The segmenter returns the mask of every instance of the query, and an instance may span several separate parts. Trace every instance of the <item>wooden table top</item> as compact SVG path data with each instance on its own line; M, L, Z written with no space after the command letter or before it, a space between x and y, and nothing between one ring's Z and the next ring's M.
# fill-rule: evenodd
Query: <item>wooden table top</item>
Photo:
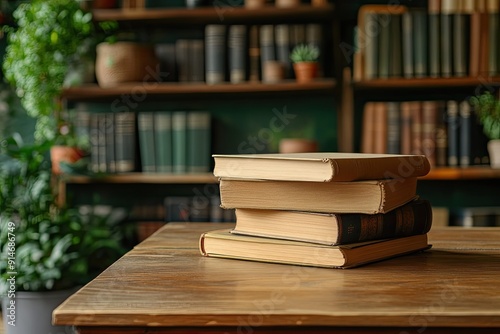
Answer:
M500 228L433 228L429 234L429 242L434 245L430 250L351 269L325 269L202 257L198 250L198 238L203 231L231 227L233 224L197 223L176 223L167 225L116 262L97 278L81 289L52 313L56 325L140 327L215 326L240 326L246 323L262 326L347 326L414 327L500 327Z

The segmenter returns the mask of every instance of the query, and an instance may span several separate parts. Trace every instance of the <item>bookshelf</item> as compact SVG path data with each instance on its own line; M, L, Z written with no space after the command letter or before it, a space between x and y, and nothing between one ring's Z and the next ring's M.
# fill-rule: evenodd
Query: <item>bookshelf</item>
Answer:
M98 9L93 11L95 21L117 20L121 31L137 31L143 40L147 36L154 40L158 35L156 31L165 31L168 41L177 34L184 36L186 31L199 32L187 34L188 38L199 38L207 25L220 24L228 27L232 25L243 25L247 27L267 25L305 25L311 23L319 25L322 29L324 50L323 76L310 83L297 83L292 77L272 84L262 80L237 83L224 82L213 84L202 82L157 82L121 84L110 88L102 88L97 83L68 88L63 91L63 98L69 105L83 105L100 110L118 101L124 106L122 98L139 91L146 99L135 111L139 114L144 110L158 110L159 106L168 110L216 110L212 139L216 144L212 144L213 153L249 153L239 152L241 144L254 135L259 136L263 130L268 130L274 126L275 110L302 109L302 119L315 118L320 127L316 132L321 132L326 139L318 140L331 151L342 144L343 133L346 129L339 124L340 85L337 81L340 77L340 54L335 46L340 42L339 30L335 28L338 22L334 4L315 6L305 4L291 8L277 8L271 4L261 9L247 9L241 6L213 5L193 9L177 8ZM186 173L175 174L157 173L139 172L111 174L100 177L74 176L62 179L60 191L60 200L72 204L79 204L97 195L101 198L112 197L113 204L123 199L123 203L133 201L134 196L140 195L140 201L149 196L157 203L164 194L192 194L195 189L204 191L205 187L217 186L217 180L209 173L196 174ZM233 147L229 149L227 143L233 143ZM223 147L216 143L226 143Z
M461 117L455 125L449 117L448 101L461 102L486 90L497 90L500 84L500 78L497 65L500 61L500 57L494 55L495 47L491 48L491 52L481 50L482 56L478 58L477 49L472 46L480 39L472 37L475 32L469 24L479 15L490 15L490 22L498 22L499 13L496 5L489 9L493 12L477 14L484 9L470 9L480 2L464 1L469 11L453 9L452 13L448 12L446 6L455 6L459 2L451 1L441 1L445 11L436 11L435 0L414 2L402 1L398 5L407 6L405 10L394 11L385 3L374 1L359 1L349 6L350 14L341 22L344 28L343 41L354 45L359 45L359 30L353 33L354 27L360 24L360 8L365 5L377 5L365 10L376 16L375 23L389 13L390 18L383 22L391 21L395 14L400 16L386 26L401 24L401 37L391 31L388 44L385 28L380 25L379 35L365 36L374 43L370 46L361 43L360 50L348 60L343 74L342 97L344 123L352 128L351 137L347 138L348 144L355 151L362 151L362 137L366 135L364 122L366 103L399 103L415 101L422 103L426 101L444 103L437 119L445 129L447 135L461 124ZM435 206L447 208L450 213L467 207L490 206L500 206L500 202L495 194L500 182L500 170L491 168L485 159L471 159L468 164L454 166L449 160L444 164L434 165L430 173L419 180L419 192L421 196L430 200ZM459 24L452 26L450 38L442 39L441 30L437 31L430 29L433 20L444 24L451 14L455 21L469 28L458 34L453 28L459 28ZM403 21L411 17L412 25L419 16L427 20L427 33L423 35L423 42L418 27L413 26L411 35L404 35ZM415 43L428 43L418 49L426 50L421 59L413 58L413 63L404 58L407 39L416 48L412 51L418 52ZM451 53L465 52L465 63L452 56L448 68L443 67L442 59L448 59L443 44L452 40ZM387 75L387 64L382 61L384 52L400 52L400 58L395 60L393 53L389 65L389 69L396 72ZM483 157L486 150L486 143L482 138L474 143L481 145L480 149L470 144L471 153L480 151ZM433 35L439 35L439 40L444 43L431 46ZM462 150L460 142L466 142L461 132L458 136L458 150ZM468 125L474 126L475 121L472 108ZM393 61L400 62L400 67L390 67ZM455 42L459 39L465 43L465 49L459 50L463 45ZM485 67L485 52L489 57L488 66ZM449 155L451 143L447 142L446 151ZM483 46L489 43L481 36L481 42ZM465 73L459 72L459 68L466 68ZM439 70L432 73L432 65ZM484 29L483 34L488 36L489 32ZM436 55L443 57L436 62ZM476 135L472 134L473 138L480 138ZM423 64L423 69L416 68ZM434 144L439 140L435 137ZM405 62L409 69L405 68Z

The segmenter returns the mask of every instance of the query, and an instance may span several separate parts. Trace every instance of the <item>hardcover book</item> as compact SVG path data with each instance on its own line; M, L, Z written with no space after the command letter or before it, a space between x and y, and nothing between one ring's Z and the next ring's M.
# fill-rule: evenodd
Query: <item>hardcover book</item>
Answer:
M430 166L426 157L421 155L376 154L354 153L324 152L316 152L312 153L227 155L213 155L215 161L214 176L223 178L256 179L291 181L306 181L319 182L342 181L369 180L389 178L399 178L425 176L430 170Z
M332 268L349 268L401 255L412 253L430 248L426 233L408 237L381 240L337 246L329 246L303 242L237 235L226 229L203 233L199 240L199 252L204 256L284 264L288 264Z
M363 213L367 214L386 213L416 198L416 191L417 177L411 178L345 182L305 182L283 181L262 181L227 179L220 179L221 206L225 208L242 208L311 211L329 213L333 212L340 213Z
M308 242L330 245L348 244L373 240L395 238L427 233L430 229L432 224L432 209L429 201L422 199L416 199L385 214L368 215L364 214L351 214L323 213L296 211L250 209L236 208L236 224L231 233L247 235Z

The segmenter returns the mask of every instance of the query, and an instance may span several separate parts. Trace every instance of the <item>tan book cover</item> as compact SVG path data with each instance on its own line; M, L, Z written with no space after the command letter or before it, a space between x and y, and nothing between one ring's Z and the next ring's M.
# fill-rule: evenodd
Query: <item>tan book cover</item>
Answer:
M366 180L390 178L401 178L423 176L430 172L430 166L426 157L422 155L376 154L328 152L314 152L310 153L268 154L212 155L215 161L214 176L222 178L255 179L289 181L303 181L320 182Z
M302 242L238 235L231 233L228 229L206 232L201 235L199 241L199 248L201 255L208 257L215 257L273 263L333 268L350 268L377 261L430 248L428 242L427 233L408 237L382 240L339 246L331 246Z
M282 181L264 181L225 179L220 179L221 208L242 208L311 211L329 213L362 213L369 214L386 213L416 198L416 192L417 178L411 178L345 182L304 182Z

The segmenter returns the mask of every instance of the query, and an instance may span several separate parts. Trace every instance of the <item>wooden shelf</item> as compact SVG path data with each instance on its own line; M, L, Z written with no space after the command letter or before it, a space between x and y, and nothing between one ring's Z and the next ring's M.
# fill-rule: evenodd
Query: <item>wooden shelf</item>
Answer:
M500 84L500 77L463 77L459 78L415 78L409 79L403 78L366 80L352 83L353 89L356 90L368 90L372 91L392 89L404 90L405 89L444 89L461 88L488 87L488 85L496 86Z
M472 167L463 168L441 167L432 169L429 174L425 176L419 179L426 180L469 180L492 179L500 179L500 169L493 169L488 166L474 166Z
M113 99L125 95L135 94L153 96L186 98L186 95L211 95L219 94L236 95L259 94L259 96L270 94L287 94L291 93L295 94L304 93L332 94L337 85L335 79L319 79L309 83L300 84L293 80L270 84L260 83L248 83L234 84L228 83L222 84L210 85L203 83L169 83L147 82L128 83L116 87L108 88L102 88L95 84L85 85L69 88L64 90L62 96L68 100L94 100Z
M164 26L173 25L216 24L223 24L246 23L258 24L281 21L290 23L294 22L321 21L325 21L332 20L334 9L334 5L314 6L306 5L290 8L278 8L274 6L267 6L261 9L247 9L243 7L232 6L224 3L220 6L201 7L196 9L176 8L123 9L95 10L93 11L94 20L99 21L113 20L123 24L160 25Z
M69 184L94 184L98 183L113 184L193 184L218 183L218 179L211 173L191 174L173 174L151 173L129 173L125 174L108 175L98 177L80 176L68 175L64 177L64 183Z

